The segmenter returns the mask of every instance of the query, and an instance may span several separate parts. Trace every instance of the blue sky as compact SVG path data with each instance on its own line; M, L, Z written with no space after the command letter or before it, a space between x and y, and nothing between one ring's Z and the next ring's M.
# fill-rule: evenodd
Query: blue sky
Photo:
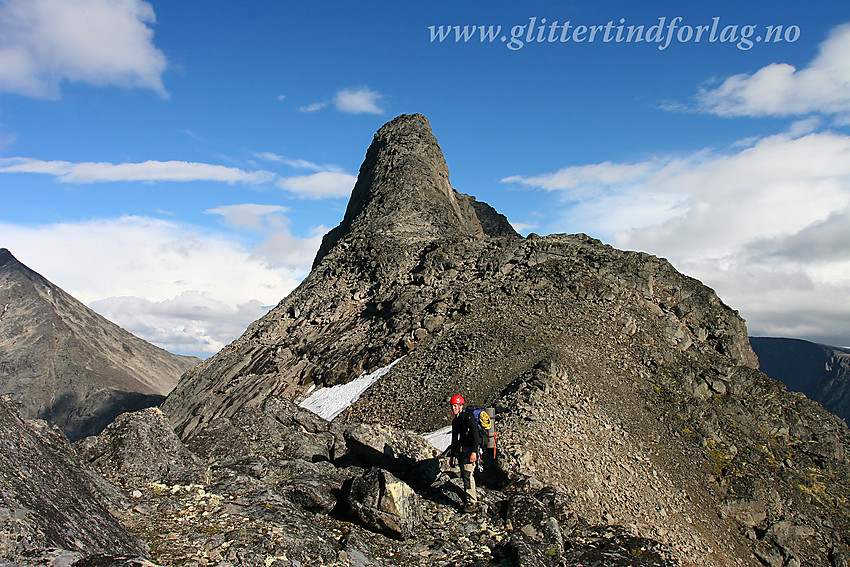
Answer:
M420 112L428 117L445 154L454 188L494 205L524 234L587 233L615 246L667 257L679 270L703 281L746 318L750 334L793 337L850 346L850 51L850 5L846 2L589 2L521 1L337 2L75 0L0 0L0 243L23 262L126 329L171 351L207 356L217 351L292 290L308 271L322 234L338 223L373 132L398 114Z

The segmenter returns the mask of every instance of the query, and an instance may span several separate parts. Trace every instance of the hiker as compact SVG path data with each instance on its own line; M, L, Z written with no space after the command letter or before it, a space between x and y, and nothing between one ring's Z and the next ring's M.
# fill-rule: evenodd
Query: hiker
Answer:
M454 417L452 423L452 436L449 450L451 467L459 466L461 470L461 477L463 481L465 495L464 511L473 512L477 509L478 501L474 473L478 459L478 450L481 438L475 416L472 412L464 411L465 402L463 397L459 395L453 395L450 401L451 407Z

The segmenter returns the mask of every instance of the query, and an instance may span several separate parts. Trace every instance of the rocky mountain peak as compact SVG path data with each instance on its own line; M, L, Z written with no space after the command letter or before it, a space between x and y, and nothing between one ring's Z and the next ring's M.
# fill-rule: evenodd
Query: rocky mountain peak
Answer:
M367 152L343 219L339 226L326 235L314 263L318 264L339 241L346 237L364 237L381 240L426 241L447 237L469 237L480 239L484 237L485 231L468 196L459 193L450 185L448 168L442 151L426 117L420 114L400 116L384 125L376 134Z
M446 399L459 392L473 405L497 408L498 451L496 477L513 489L528 480L550 487L570 502L568 508L594 525L626 526L630 533L655 540L674 550L682 566L839 565L814 558L844 554L850 530L847 487L850 432L841 420L761 373L742 318L704 284L677 271L668 261L643 253L618 250L586 235L516 236L501 214L450 187L444 160L423 116L396 118L378 132L368 152L344 220L327 238L310 275L287 297L220 352L185 374L161 408L183 442L196 454L217 455L221 447L241 447L240 464L253 453L251 439L292 440L290 432L256 433L260 423L282 424L281 404L307 404L317 396L330 400L366 383L325 429L298 416L299 428L319 434L301 450L304 458L337 460L338 428L363 422L427 433L437 431L451 422ZM233 431L241 423L252 431L243 443ZM268 452L272 460L296 451L291 447ZM522 565L580 565L554 560ZM399 455L388 443L378 442L385 454Z
M8 249L4 248L0 248L0 267L5 267L7 263L13 262L17 262L17 261Z
M43 280L40 275L33 271L23 264L6 248L0 248L0 271L5 274L9 275L13 273L22 274L28 279L38 279Z

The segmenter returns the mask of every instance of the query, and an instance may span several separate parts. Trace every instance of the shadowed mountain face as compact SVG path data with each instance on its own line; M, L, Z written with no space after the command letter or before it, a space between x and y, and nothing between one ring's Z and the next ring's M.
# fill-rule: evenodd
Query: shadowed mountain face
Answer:
M784 383L789 390L803 393L846 421L850 416L850 349L828 346L797 339L761 337L751 337L750 342L759 359L762 371L769 376Z
M448 425L447 397L458 392L473 404L498 406L499 464L507 479L532 477L569 495L576 510L592 522L620 524L679 550L683 565L738 565L781 564L792 557L820 565L819 553L848 537L847 455L850 433L840 420L761 373L742 319L703 284L676 271L666 260L640 253L620 251L584 235L520 236L490 207L452 189L441 150L423 115L400 116L381 128L370 145L343 222L326 236L312 272L292 293L226 348L186 374L161 407L180 436L198 451L214 440L217 424L277 397L297 401L311 390L346 383L363 374L399 361L334 422L379 422L424 432ZM812 537L770 536L774 528Z
M6 249L0 249L0 384L0 393L8 394L18 403L22 417L44 419L58 426L72 440L98 433L120 413L159 404L176 383L181 374L199 362L198 358L173 355L138 338L96 313L41 276L22 264Z

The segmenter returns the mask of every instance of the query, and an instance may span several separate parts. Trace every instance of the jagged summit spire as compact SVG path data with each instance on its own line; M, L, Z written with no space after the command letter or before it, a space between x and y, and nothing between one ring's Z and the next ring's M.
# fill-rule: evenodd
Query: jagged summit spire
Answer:
M420 241L452 236L467 236L482 239L485 233L468 196L460 194L451 187L446 161L426 117L420 114L400 115L386 124L376 132L362 165L343 220L340 225L326 235L314 262L316 266L336 243L349 234L396 237L414 241Z

